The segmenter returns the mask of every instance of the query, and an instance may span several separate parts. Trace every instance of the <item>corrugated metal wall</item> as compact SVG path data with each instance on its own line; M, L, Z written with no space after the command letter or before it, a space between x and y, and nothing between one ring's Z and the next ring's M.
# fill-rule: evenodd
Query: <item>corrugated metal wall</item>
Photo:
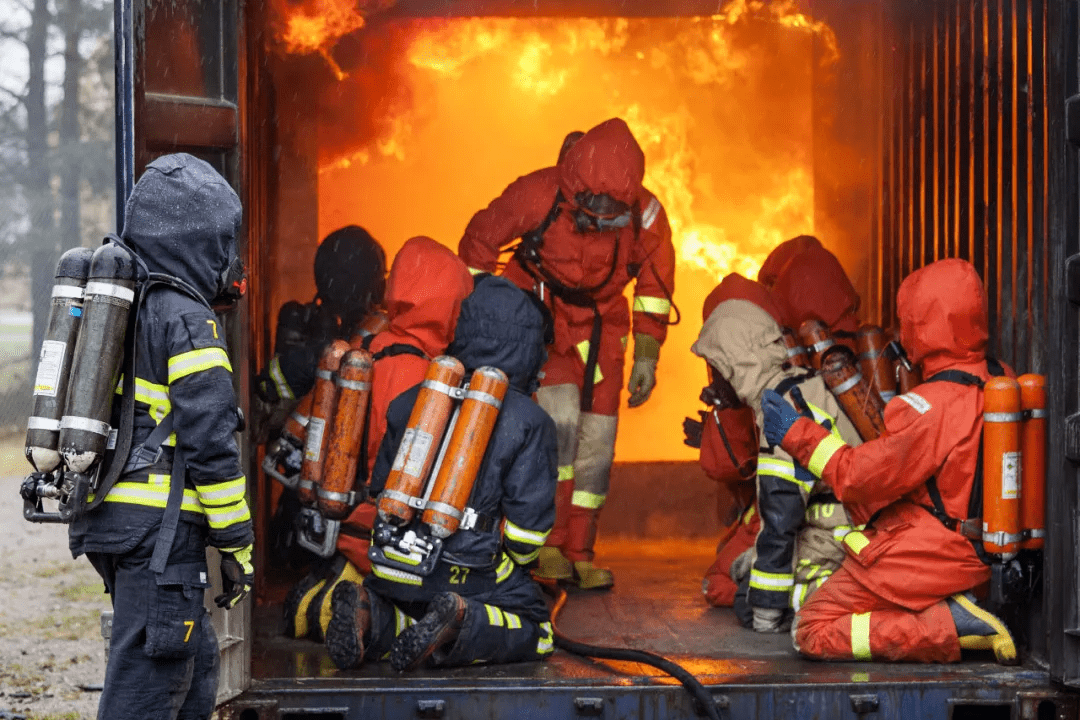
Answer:
M882 145L875 249L870 264L870 306L880 308L882 323L893 324L898 283L913 270L941 258L958 257L971 261L982 274L988 291L993 350L1022 371L1045 372L1048 291L1048 109L1047 0L936 0L892 3L884 21Z

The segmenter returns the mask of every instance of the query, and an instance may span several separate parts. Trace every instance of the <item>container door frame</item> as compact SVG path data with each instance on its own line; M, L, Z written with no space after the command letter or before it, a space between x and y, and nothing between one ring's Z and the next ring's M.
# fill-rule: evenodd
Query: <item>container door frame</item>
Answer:
M244 80L247 65L243 0L116 0L114 7L117 227L124 224L124 206L136 179L150 161L163 154L184 151L205 158L223 174L244 201L245 210L249 204L245 191L249 174L245 161L243 133L247 89ZM251 684L251 598L227 612L207 602L220 645L221 660L217 700L219 704L239 695ZM249 311L244 302L238 310L222 319L234 368L234 379L241 406L246 406L249 377L248 344ZM187 57L148 57L163 45L147 42L148 23L182 23L185 18L207 18L206 22L187 25L196 53ZM211 91L200 94L180 91L159 91L148 78L148 68L156 61L170 72L210 78ZM246 217L238 239L239 253L252 262L251 221ZM207 594L208 599L221 592L217 552L207 551L214 585ZM245 438L240 447L245 464L251 453Z

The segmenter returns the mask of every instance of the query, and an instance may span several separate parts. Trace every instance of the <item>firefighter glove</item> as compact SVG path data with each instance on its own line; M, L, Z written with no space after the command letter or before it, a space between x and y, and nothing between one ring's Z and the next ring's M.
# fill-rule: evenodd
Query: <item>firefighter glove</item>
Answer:
M221 549L221 576L223 593L215 597L215 602L218 607L230 609L240 602L252 589L254 578L254 571L251 558L252 558L253 545L248 545L242 548Z
M707 414L703 412L699 411L699 415L701 416L702 420L695 420L686 416L683 422L684 440L684 444L692 448L700 449L702 440L703 427L703 423Z
M749 576L751 568L753 556L753 548L749 548L735 558L730 567L729 574L733 581L737 583L741 583Z
M769 447L781 445L783 439L800 415L792 406L773 390L766 390L762 397L762 410L764 417L764 433Z
M629 407L638 407L648 400L656 384L655 374L657 362L655 358L639 357L634 360L628 385L630 396L628 403Z
M790 627L788 615L784 609L753 607L753 628L755 632L770 633L779 633L784 632Z

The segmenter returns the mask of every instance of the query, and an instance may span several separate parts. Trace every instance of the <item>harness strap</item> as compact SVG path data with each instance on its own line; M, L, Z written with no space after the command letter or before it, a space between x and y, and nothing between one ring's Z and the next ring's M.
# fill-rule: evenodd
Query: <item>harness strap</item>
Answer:
M186 481L186 469L179 446L174 451L168 498L149 567L152 572L159 574L165 570L175 538L180 516L184 489Z
M420 349L412 345L403 343L395 343L384 348L373 355L371 360L374 362L384 358L407 354L427 359L427 355ZM364 339L369 346L368 339L375 336L370 336Z
M725 449L733 466L744 480L748 480L756 474L756 471L748 471L744 472L737 458L724 430L723 426L718 417L717 411L715 408L712 414Z

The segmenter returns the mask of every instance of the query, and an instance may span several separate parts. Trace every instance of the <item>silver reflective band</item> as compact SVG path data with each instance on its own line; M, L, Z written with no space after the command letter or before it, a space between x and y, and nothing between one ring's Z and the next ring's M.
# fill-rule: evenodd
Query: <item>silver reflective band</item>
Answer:
M990 543L1002 547L1012 543L1019 543L1021 539L1021 534L1010 534L1003 531L999 531L994 533L988 533L984 531L982 535L982 539L984 543Z
M421 384L421 386L441 393L446 394L455 399L462 399L465 395L465 390L461 388L451 386L436 380L424 380Z
M61 421L61 429L81 430L104 436L108 436L110 429L109 423L103 422L89 418L70 416L64 416Z
M815 343L812 347L814 351L819 353L826 349L835 345L835 341L832 339L827 339L822 341Z
M320 488L318 491L318 497L326 500L340 502L350 505L354 505L356 492L342 493L330 491Z
M302 427L307 427L310 417L305 415L301 415L296 412L292 412L291 417Z
M311 480L305 480L301 479L297 484L297 489L314 490L315 486L314 482Z
M1036 419L1045 418L1047 415L1046 409L1042 408L1035 408L1023 412L1025 413L1027 419Z
M334 380L334 372L322 369L317 369L315 373L317 379L330 380Z
M878 350L872 349L858 354L857 359L860 360L872 360L878 358L881 354Z
M983 415L984 422L995 423L1003 423L1020 422L1022 419L1022 413L1018 412L988 412Z
M134 300L134 290L116 284L101 282L88 282L85 289L85 296L100 295L114 297L130 303Z
M344 379L338 377L335 381L338 386L347 389L358 391L366 391L371 389L371 383L368 382Z
M469 390L465 394L465 399L472 399L492 406L496 409L501 409L501 401L488 393L480 391Z
M60 421L41 417L35 417L29 417L27 426L28 430L36 430L57 431L60 429L61 425Z
M843 394L857 385L863 379L862 374L858 372L846 381L837 386L832 388L832 392L837 395Z
M1033 529L1029 530L1025 530L1020 534L1026 539L1034 539L1045 538L1046 534L1045 529Z
M882 399L886 404L893 399L896 395L896 393L892 391L887 391L883 390L879 393Z
M787 357L794 357L800 355L805 355L807 352L806 348L802 346L795 346L797 347L787 348Z
M423 500L420 498L416 498L400 491L389 489L384 489L381 494L381 497L385 497L403 503L412 507L423 507ZM421 503L419 505L415 504L417 502Z
M84 289L78 286L64 285L53 285L51 297L56 298L61 298L82 299L84 296Z
M459 520L463 517L463 513L461 511L454 507L444 503L435 501L429 501L426 505L426 509L431 510L445 514Z

